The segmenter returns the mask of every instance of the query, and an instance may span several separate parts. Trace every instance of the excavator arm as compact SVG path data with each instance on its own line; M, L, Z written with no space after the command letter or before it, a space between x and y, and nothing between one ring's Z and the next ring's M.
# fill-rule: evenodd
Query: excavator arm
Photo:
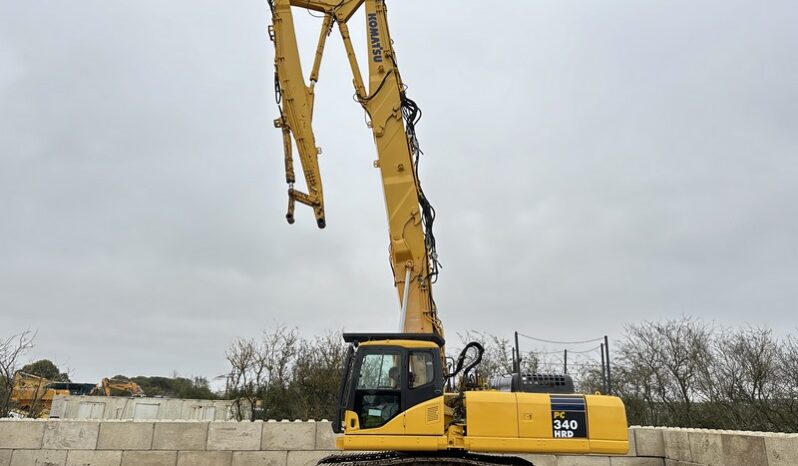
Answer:
M443 330L437 315L431 287L437 275L438 265L432 228L435 212L421 189L418 177L418 159L421 153L415 133L415 125L420 117L420 111L415 103L407 97L398 67L388 26L384 0L270 0L273 21L269 34L275 45L275 85L280 114L274 125L283 131L285 168L289 200L287 218L290 224L294 222L294 208L296 201L313 208L318 227L326 226L323 195L318 159L321 150L317 148L312 126L315 87L327 38L336 25L340 33L353 77L356 98L366 112L377 149L378 158L373 165L380 170L389 225L390 259L401 308L400 331L410 333L427 333L443 336ZM322 13L323 19L312 70L307 84L302 71L291 9L292 6ZM368 90L362 76L349 32L348 22L361 6L365 6L368 70ZM297 149L308 192L303 192L294 186L293 145Z

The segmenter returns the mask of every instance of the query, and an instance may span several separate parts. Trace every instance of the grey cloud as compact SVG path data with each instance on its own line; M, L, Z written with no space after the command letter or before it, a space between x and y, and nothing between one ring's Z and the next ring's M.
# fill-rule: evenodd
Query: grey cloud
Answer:
M508 2L486 9L483 2L389 2L392 29L405 81L425 112L419 129L423 150L422 180L439 213L436 231L444 269L435 292L450 338L467 329L578 339L606 333L618 337L625 323L687 313L733 325L758 323L786 331L795 327L793 304L798 300L796 113L798 37L794 2L705 2ZM8 2L0 4L0 328L3 334L30 327L40 329L36 353L71 365L79 379L92 380L115 373L216 375L224 371L223 352L230 341L282 321L309 334L343 326L353 330L392 330L396 324L397 301L388 265L384 212L371 137L352 95L351 80L338 37L331 37L317 90L316 123L328 210L328 229L317 232L309 212L299 209L297 226L286 226L280 134L273 128L272 51L265 32L268 16L262 2ZM311 51L316 37L314 17L297 13L305 49Z

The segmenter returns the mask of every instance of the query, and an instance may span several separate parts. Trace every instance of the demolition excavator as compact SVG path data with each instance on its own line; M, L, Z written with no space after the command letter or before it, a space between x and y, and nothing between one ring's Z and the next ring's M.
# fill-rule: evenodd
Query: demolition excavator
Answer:
M318 227L326 227L324 202L316 142L312 128L315 92L326 41L335 27L339 31L353 77L355 97L365 111L368 127L372 130L378 156L373 166L380 171L388 220L390 261L400 304L400 330L396 333L344 333L349 348L339 394L339 404L332 428L338 435L337 448L370 453L332 455L318 464L342 464L356 466L391 465L413 463L439 465L450 464L487 465L528 463L519 458L486 453L517 453L626 454L628 447L625 408L618 397L596 394L575 394L567 377L516 373L512 382L494 390L474 374L484 350L479 343L469 343L455 360L447 364L443 329L432 294L439 267L433 230L435 212L420 186L418 169L421 152L415 128L422 112L406 94L389 28L384 0L269 0L272 16L269 34L275 46L275 92L280 114L274 123L282 131L286 180L288 184L288 223L294 223L296 202L311 207ZM301 66L292 10L309 10L323 19L308 83ZM347 24L359 8L365 7L368 72L368 89L363 78ZM294 147L298 153L306 189L295 186Z

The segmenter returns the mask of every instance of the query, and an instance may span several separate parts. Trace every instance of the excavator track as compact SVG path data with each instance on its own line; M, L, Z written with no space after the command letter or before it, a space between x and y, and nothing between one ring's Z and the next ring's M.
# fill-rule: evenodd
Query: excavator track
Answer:
M478 454L452 451L430 452L403 452L392 451L388 452L357 453L353 454L336 454L328 456L318 461L317 466L534 466L531 462L519 457Z

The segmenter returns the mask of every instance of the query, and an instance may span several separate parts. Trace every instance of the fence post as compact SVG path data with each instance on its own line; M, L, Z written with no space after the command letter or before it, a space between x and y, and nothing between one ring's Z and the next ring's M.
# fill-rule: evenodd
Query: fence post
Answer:
M608 336L606 334L604 337L604 347L606 354L606 358L607 390L607 394L612 394L611 375L611 370L610 356L608 340Z
M604 343L601 343L600 347L601 359L602 383L602 392L607 395L607 376L606 365L605 354Z

